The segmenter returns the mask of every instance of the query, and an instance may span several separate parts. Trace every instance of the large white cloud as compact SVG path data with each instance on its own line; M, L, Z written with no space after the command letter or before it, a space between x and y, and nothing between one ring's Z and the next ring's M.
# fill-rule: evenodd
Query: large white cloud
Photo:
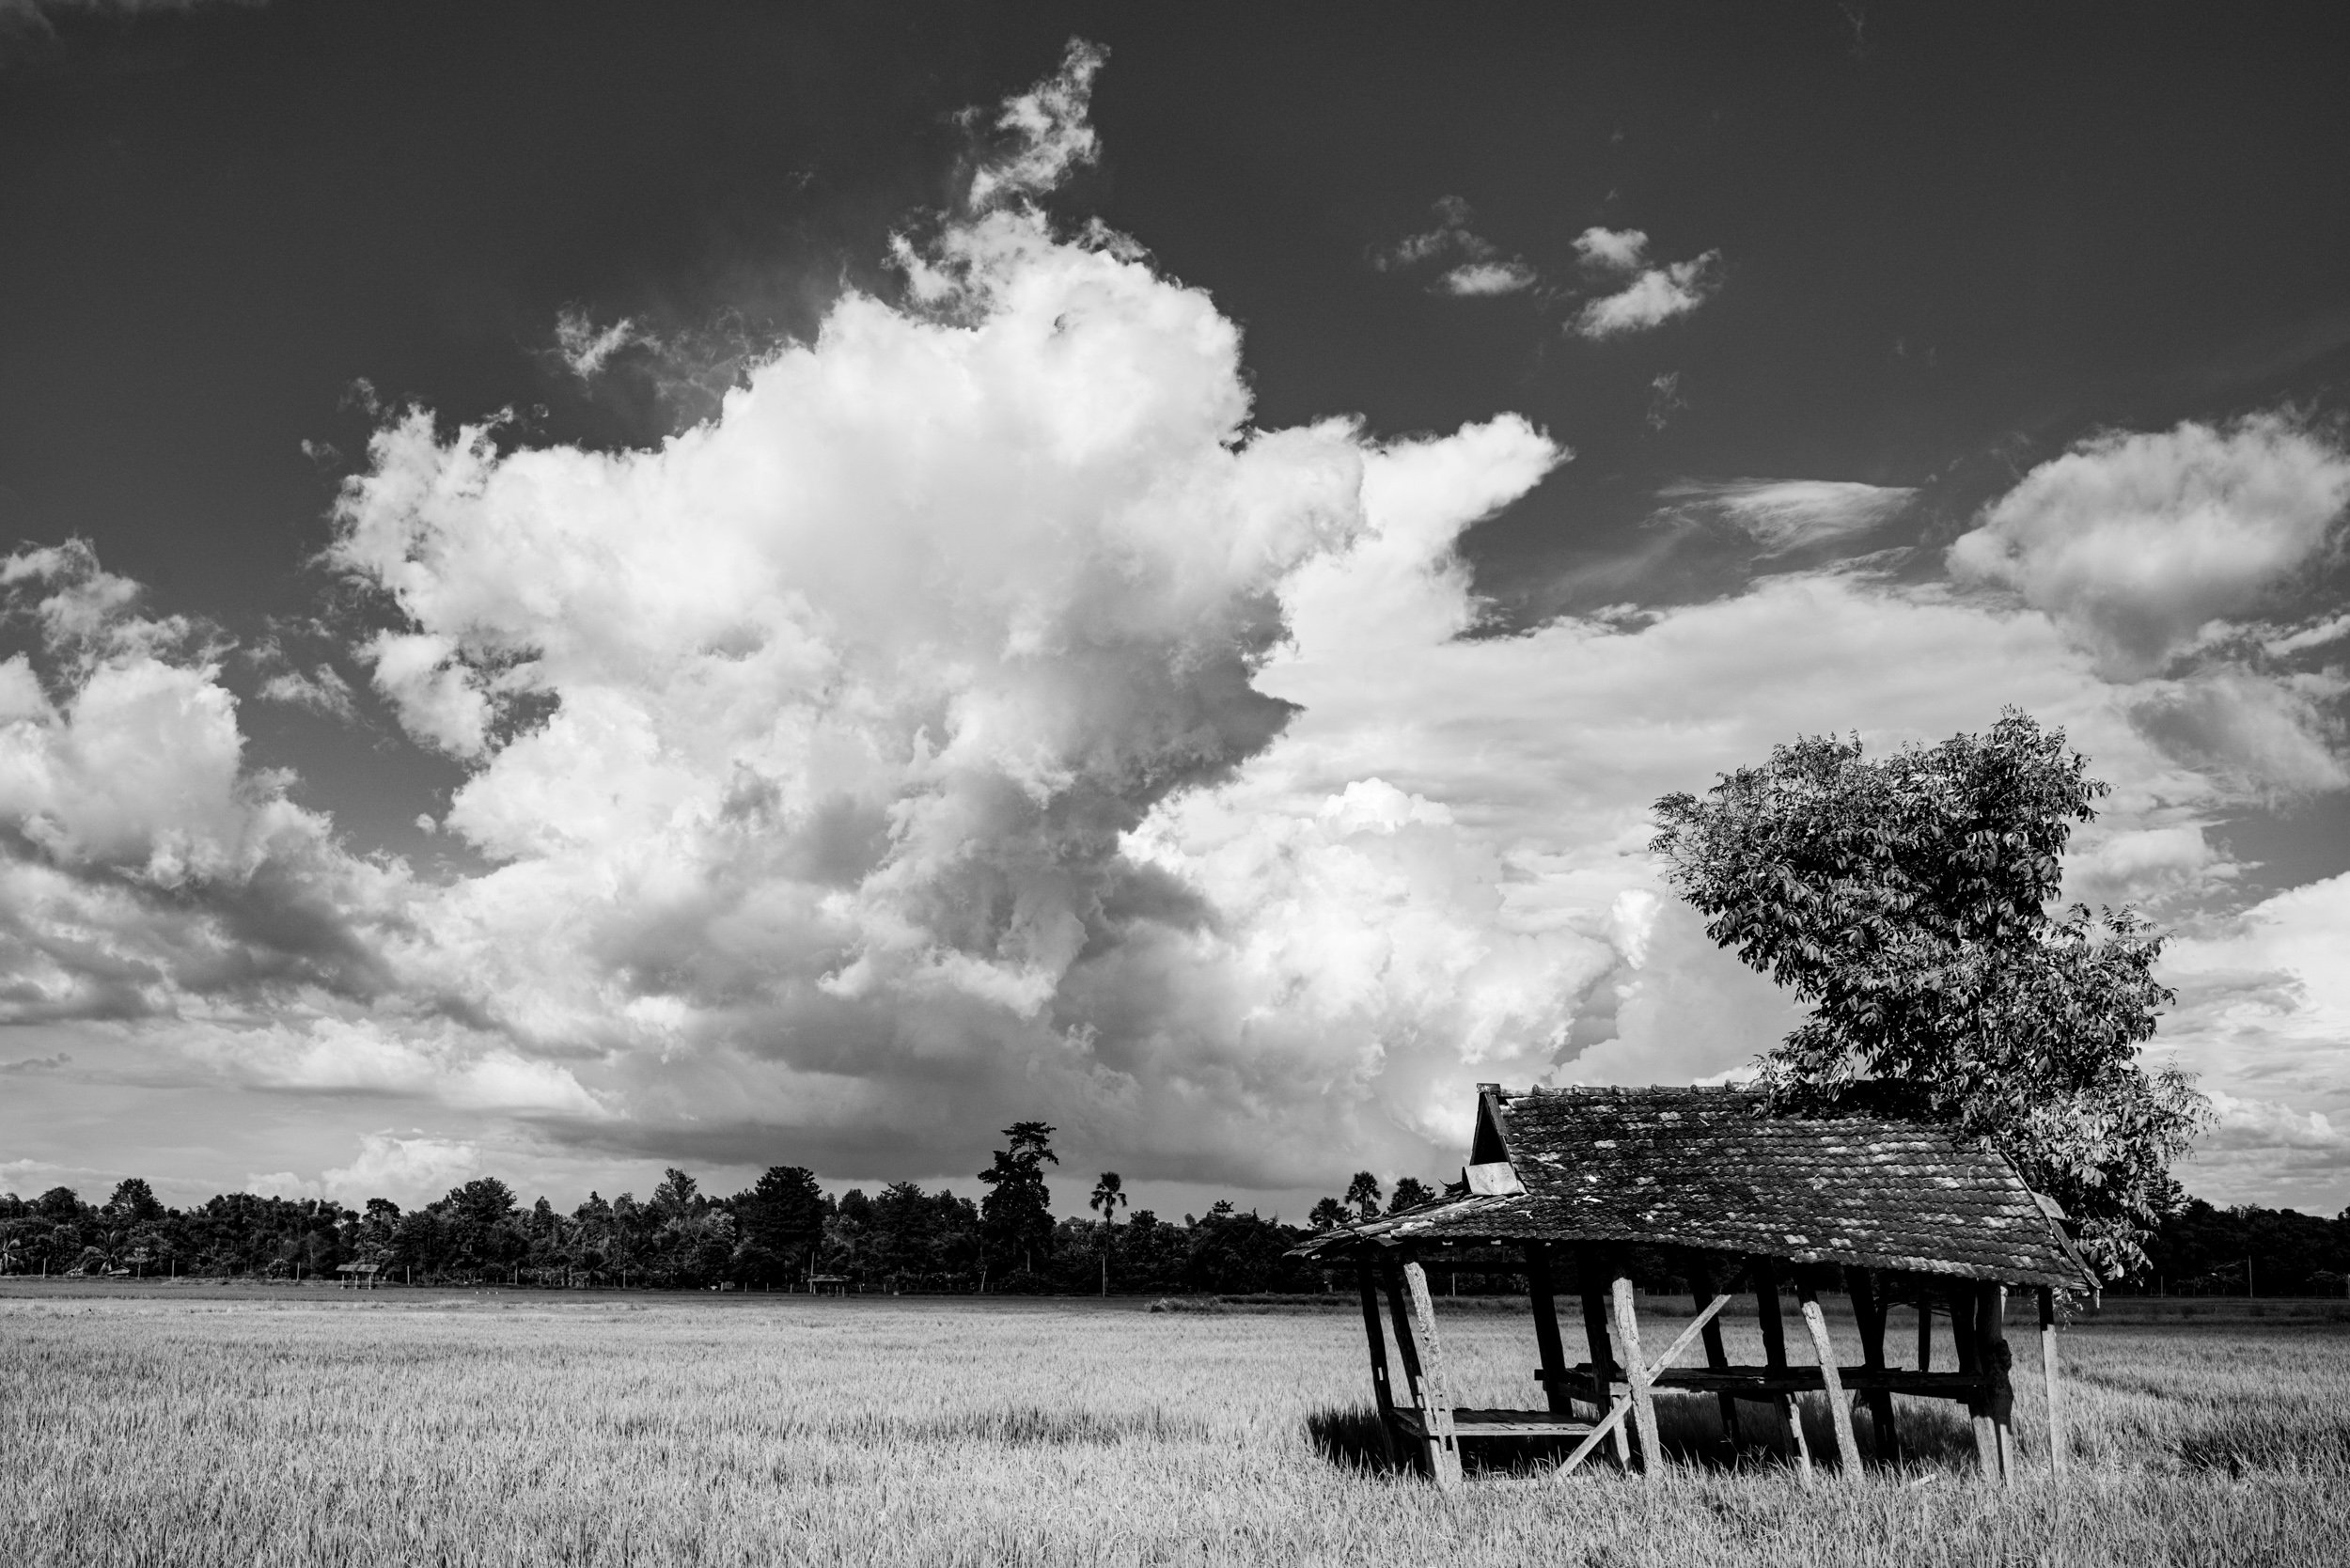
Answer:
M2263 414L2223 427L2188 421L2167 431L2101 435L2038 467L1986 510L1980 526L1951 545L1949 564L1959 577L2011 586L2097 651L2104 668L2125 679L2156 670L2214 619L2241 615L2325 548L2350 497L2350 457L2330 438L2278 414Z

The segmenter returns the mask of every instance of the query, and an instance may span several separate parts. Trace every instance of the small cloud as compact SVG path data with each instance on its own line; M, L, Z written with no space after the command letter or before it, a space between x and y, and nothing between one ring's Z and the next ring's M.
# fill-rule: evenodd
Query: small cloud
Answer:
M1571 329L1586 338L1602 339L1648 329L1696 309L1718 289L1719 251L1710 251L1690 260L1643 271L1620 291L1587 303Z
M2332 617L2290 632L2273 635L2262 643L2263 650L2273 658L2282 658L2350 638L2350 612Z
M1585 265L1604 270L1630 272L1639 269L1643 264L1648 238L1645 232L1635 229L1614 230L1592 226L1574 240L1574 247Z
M1538 280L1534 269L1519 260L1472 262L1456 267L1445 274L1438 286L1440 291L1456 296L1496 296L1517 292L1531 287Z
M59 1053L48 1057L21 1058L0 1064L0 1074L26 1074L59 1071L72 1060L69 1054Z
M1004 135L1004 144L980 160L969 184L968 204L973 212L983 212L1010 200L1042 195L1058 186L1073 169L1095 162L1099 153L1099 135L1089 120L1091 84L1109 56L1106 47L1072 38L1056 74L1003 104L991 128Z
M294 669L274 675L264 682L257 694L258 699L305 709L348 722L355 721L357 716L352 688L332 666L321 663L307 674Z
M624 317L607 326L598 327L584 311L568 307L559 312L556 323L556 352L570 370L584 383L596 378L616 354L632 346L660 347L658 339L639 330L633 319Z
M1897 515L1915 496L1914 489L1841 481L1739 478L1715 481L1683 480L1660 490L1660 498L1708 510L1754 539L1769 556L1864 533Z
M1651 400L1645 421L1652 431L1662 431L1672 416L1688 406L1687 400L1680 394L1681 374L1678 370L1659 373L1651 382Z
M1473 214L1467 201L1449 195L1433 205L1437 223L1427 230L1408 236L1371 257L1371 264L1379 271L1411 271L1434 265L1445 269L1431 287L1433 292L1456 297L1492 297L1525 291L1540 280L1536 269L1520 259L1500 257L1496 247L1471 230Z

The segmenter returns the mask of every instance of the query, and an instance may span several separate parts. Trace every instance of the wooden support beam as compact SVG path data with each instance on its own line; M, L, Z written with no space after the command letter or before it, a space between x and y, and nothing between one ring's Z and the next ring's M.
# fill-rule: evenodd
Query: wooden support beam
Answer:
M1572 1391L1568 1385L1564 1352L1557 1313L1548 1244L1534 1240L1524 1247L1525 1262L1546 1403L1552 1412L1563 1415L1572 1412Z
M1886 1367L1885 1346L1888 1304L1874 1270L1847 1268L1847 1277L1862 1342L1864 1366L1875 1372ZM1899 1462L1899 1443L1895 1429L1891 1392L1878 1388L1863 1396L1871 1414L1876 1455L1883 1464Z
M1837 1460L1840 1470L1849 1477L1858 1476L1861 1463L1848 1402L1839 1375L1836 1356L1814 1285L1807 1273L1798 1273L1797 1285L1802 1313L1819 1363L1838 1450Z
M1419 1341L1419 1403L1427 1462L1432 1476L1440 1489L1452 1490L1462 1485L1463 1474L1449 1385L1445 1376L1442 1349L1434 1318L1433 1302L1423 1268L1416 1260L1403 1263L1404 1302L1414 1334Z
M2053 1289L2044 1286L2038 1288L2037 1298L2044 1396L2047 1412L2048 1446L2052 1474L2060 1481L2065 1475L2067 1465L2066 1439L2061 1415Z
M1603 1415L1612 1403L1612 1386L1618 1374L1610 1349L1607 1299L1604 1281L1612 1274L1603 1248L1591 1245L1578 1248L1577 1262L1585 1330L1591 1370L1591 1400ZM1610 1429L1613 1452L1620 1466L1628 1470L1632 1463L1631 1440L1624 1422L1617 1421Z
M1981 1336L1979 1356L1982 1371L1990 1380L1990 1393L1985 1402L1989 1423L1995 1476L2003 1483L2011 1480L2013 1473L2013 1399L2011 1379L2012 1353L2005 1335L2006 1287L1998 1283L1980 1286L1979 1326Z
M1779 1280L1776 1260L1758 1256L1750 1262L1767 1367L1780 1370L1787 1366L1784 1327L1778 1294ZM1812 1471L1810 1458L1800 1418L1800 1408L1793 1392L1778 1392L1772 1397L1771 1403L1778 1437L1793 1457L1801 1474L1808 1479Z
M1709 1371L1726 1369L1729 1364L1720 1324L1716 1317L1708 1320L1702 1332ZM1741 1447L1736 1397L1725 1391L1717 1396L1718 1409L1725 1437L1732 1454ZM1692 1282L1696 1297L1701 1300L1716 1294L1716 1283L1710 1262L1700 1253L1692 1266Z
M1933 1322L1934 1314L1932 1297L1920 1280L1917 1305L1917 1371L1926 1372L1931 1370L1933 1347Z
M1663 1458L1648 1368L1639 1343L1633 1280L1620 1274L1611 1282L1610 1319L1628 1387L1642 1473L1653 1481L1662 1476Z
M1399 1461L1394 1402L1391 1387L1385 1331L1380 1317L1377 1286L1371 1262L1366 1259L1357 1262L1356 1270L1362 1313L1367 1336L1375 1401L1384 1448L1390 1466Z

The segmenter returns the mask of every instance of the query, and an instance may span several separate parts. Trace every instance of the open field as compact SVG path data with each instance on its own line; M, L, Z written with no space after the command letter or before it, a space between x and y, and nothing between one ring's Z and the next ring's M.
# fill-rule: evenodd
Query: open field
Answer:
M2020 1482L2006 1491L1981 1484L1953 1406L1904 1404L1904 1428L1929 1456L1851 1487L1827 1477L1808 1489L1767 1456L1710 1453L1711 1402L1694 1402L1667 1418L1689 1457L1658 1485L1590 1466L1565 1481L1491 1468L1453 1498L1360 1463L1355 1439L1368 1393L1358 1319L1337 1311L1148 1314L1139 1303L839 1300L146 1286L99 1292L10 1281L0 1292L0 1563L84 1564L938 1562L943 1563L1520 1563L2338 1562L2350 1527L2350 1327L2318 1319L2086 1325L2066 1332L2076 1473L2061 1489L2047 1479L2036 1362L2018 1324ZM1490 1309L1440 1312L1465 1403L1533 1403L1531 1332L1522 1313Z

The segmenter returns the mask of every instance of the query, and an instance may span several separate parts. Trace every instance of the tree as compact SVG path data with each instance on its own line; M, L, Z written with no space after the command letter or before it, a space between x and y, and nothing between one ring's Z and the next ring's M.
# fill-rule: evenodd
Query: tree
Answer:
M1355 1173L1349 1184L1344 1199L1345 1203L1355 1206L1360 1218L1369 1219L1377 1217L1383 1191L1382 1185L1373 1173L1366 1170Z
M991 1188L980 1203L982 1233L990 1251L1005 1262L1019 1258L1023 1267L1033 1271L1035 1252L1049 1247L1053 1230L1049 1192L1042 1173L1042 1163L1059 1163L1048 1141L1055 1129L1039 1121L1016 1122L1003 1132L1010 1147L995 1152L990 1169L979 1173L979 1179Z
M166 1210L154 1196L149 1184L143 1179L133 1177L118 1183L105 1207L108 1215L122 1223L135 1225L151 1224L164 1219Z
M745 1271L769 1283L775 1277L798 1278L804 1263L823 1238L824 1199L814 1173L805 1167L770 1167L751 1188L732 1200L744 1241Z
M1708 918L1707 935L1810 1004L1810 1017L1761 1061L1775 1113L1876 1112L1949 1122L2005 1153L2031 1185L2063 1206L2090 1260L2112 1278L2143 1265L2143 1240L2158 1218L2170 1162L2185 1152L2209 1112L2183 1073L2144 1071L2137 1056L2171 995L2152 978L2163 939L2134 909L2047 911L2062 884L2060 858L2075 824L2094 820L2093 801L2107 792L2062 734L2011 708L1990 732L1865 760L1858 739L1806 738L1775 748L1767 764L1725 775L1702 801L1683 792L1660 799L1654 851L1667 861L1670 883Z
M1340 1199L1325 1197L1319 1200L1308 1215L1309 1224L1316 1230L1327 1230L1347 1224L1356 1217L1355 1211Z
M1098 1179L1089 1200L1089 1208L1102 1215L1105 1223L1115 1225L1117 1208L1128 1204L1129 1199L1123 1190L1121 1178L1117 1172L1104 1172Z
M1399 1179L1394 1188L1386 1212L1392 1215L1435 1200L1440 1195L1437 1191L1416 1178L1405 1176Z

